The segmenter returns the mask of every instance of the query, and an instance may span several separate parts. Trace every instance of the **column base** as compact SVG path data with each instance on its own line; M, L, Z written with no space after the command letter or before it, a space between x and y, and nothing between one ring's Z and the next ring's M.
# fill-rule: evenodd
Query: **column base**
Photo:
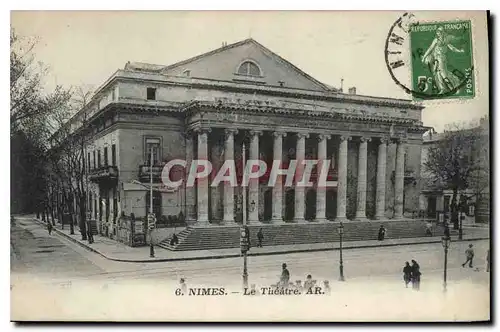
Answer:
M353 219L356 221L369 221L369 219L365 216L357 216Z
M298 223L307 223L307 221L303 218L296 218L298 219L294 219L293 222Z
M386 219L388 218L384 216L386 215L377 215L373 218L376 220L379 220Z
M280 224L284 223L284 222L282 218L274 218L276 219L271 219L270 223L273 224Z
M334 222L347 222L350 220L345 217L338 217L336 218L335 218Z
M318 218L314 219L314 222L319 222L323 223L328 222L328 219L324 218Z
M248 224L256 225L257 224L261 224L263 223L259 220L248 220Z
M222 220L222 224L225 225L231 225L236 223L234 219L232 220Z

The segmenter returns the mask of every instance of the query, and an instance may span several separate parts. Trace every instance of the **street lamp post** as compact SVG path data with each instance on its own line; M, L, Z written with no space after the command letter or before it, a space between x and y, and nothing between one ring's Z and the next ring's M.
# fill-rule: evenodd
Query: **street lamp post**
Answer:
M443 291L446 292L447 290L447 259L448 251L450 243L451 242L450 237L446 236L444 237L442 237L442 243L444 250L445 257L444 258L444 266L443 285Z
M248 288L248 280L247 257L247 250L245 250L243 254L243 272L242 276L243 282L243 289ZM243 226L248 232L248 229L246 229L247 225L246 201L246 187L242 186L242 207L243 217L242 224L243 222ZM245 143L243 143L242 148L242 153L243 169L245 166L245 154L246 150ZM242 185L244 182L245 172L243 172L242 181ZM245 234L246 237L249 234ZM250 243L247 244L250 245Z
M342 221L341 220L340 225L338 228L338 232L340 237L340 267L339 265L340 274L339 281L345 281L343 270L343 264L342 247L344 230L344 226Z
M150 218L153 218L153 146L151 146L150 163L150 207L149 211L150 215ZM152 233L153 231L152 226L148 225L150 238L150 257L152 258L156 257L155 256Z

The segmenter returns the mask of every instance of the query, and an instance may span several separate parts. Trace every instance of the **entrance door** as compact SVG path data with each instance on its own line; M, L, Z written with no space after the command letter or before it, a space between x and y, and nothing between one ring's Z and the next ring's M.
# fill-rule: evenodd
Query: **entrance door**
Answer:
M437 200L435 196L432 196L428 197L427 216L427 217L431 218L435 218L436 216L437 204Z
M272 189L269 189L264 192L264 210L263 219L266 221L270 221L272 218L272 203L273 205L272 198Z
M316 191L313 189L309 189L306 194L306 200L305 205L306 203L305 212L305 219L308 220L314 220L316 217Z
M291 189L286 191L285 198L285 221L293 221L294 217L295 194L295 189Z
M337 208L337 191L335 190L328 190L326 193L326 218L329 220L333 220L336 218Z

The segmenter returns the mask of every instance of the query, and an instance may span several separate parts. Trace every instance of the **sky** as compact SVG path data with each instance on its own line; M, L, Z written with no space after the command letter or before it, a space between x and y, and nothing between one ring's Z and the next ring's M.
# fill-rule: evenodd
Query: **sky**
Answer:
M251 37L323 83L339 88L343 78L345 92L348 87L355 86L358 94L387 97L411 99L391 78L384 61L384 45L390 26L405 12L385 11L376 12L348 11L242 12L148 11L12 11L11 16L11 26L22 36L38 36L39 42L35 50L35 58L51 68L46 80L48 90L58 84L65 86L84 86L97 88L118 69L122 69L127 61L135 61L166 65L218 48L225 42L229 44ZM485 12L413 12L420 21L441 21L459 19L471 19L473 27L473 54L475 63L476 97L468 100L447 100L424 102L425 109L422 114L423 125L432 126L440 133L449 123L476 121L489 113L488 43Z

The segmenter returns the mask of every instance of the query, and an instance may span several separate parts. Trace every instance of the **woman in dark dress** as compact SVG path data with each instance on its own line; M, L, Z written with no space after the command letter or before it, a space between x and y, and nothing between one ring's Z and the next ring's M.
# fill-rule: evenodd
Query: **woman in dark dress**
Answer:
M383 241L385 238L386 230L383 225L381 225L378 232L378 239L379 241Z
M418 290L419 290L420 286L420 280L421 276L420 267L418 263L414 260L412 260L411 271L411 277L413 289Z

